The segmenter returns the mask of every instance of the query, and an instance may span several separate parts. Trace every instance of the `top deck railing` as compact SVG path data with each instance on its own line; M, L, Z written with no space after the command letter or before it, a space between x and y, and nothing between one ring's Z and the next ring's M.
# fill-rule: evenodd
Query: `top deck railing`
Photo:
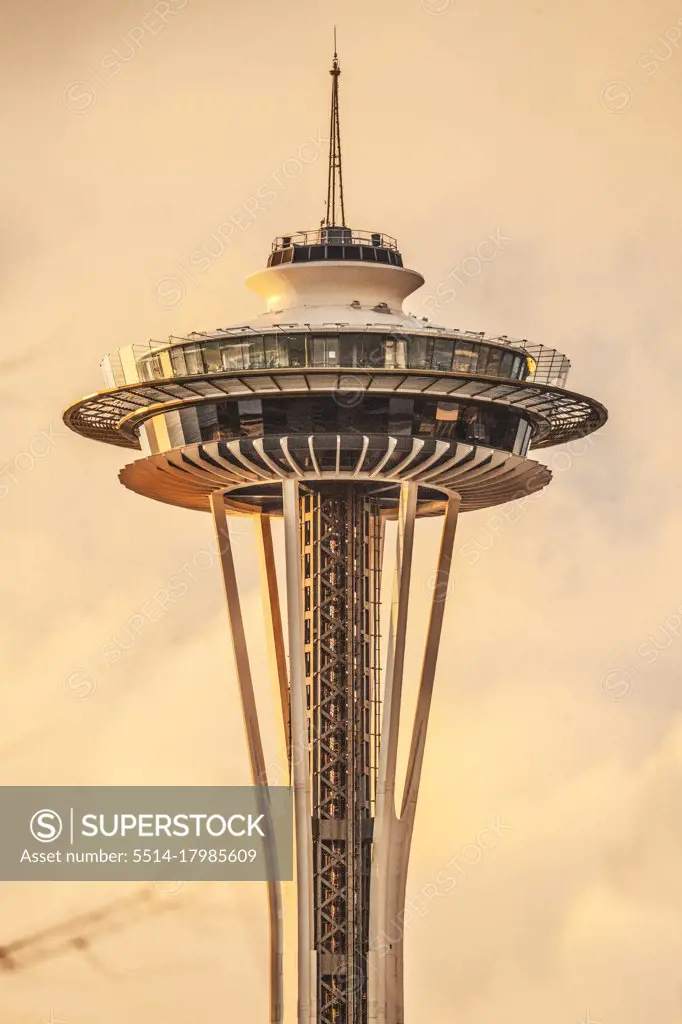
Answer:
M325 245L357 245L370 246L398 251L397 240L391 236L379 232L359 231L344 227L326 226L315 230L298 232L276 238L271 246L273 252L298 246Z
M479 333L418 330L406 333L368 328L363 330L327 324L315 330L301 330L291 326L260 332L250 327L230 328L210 333L194 333L182 338L170 337L168 344L156 341L128 346L108 355L103 363L105 379L110 388L138 382L217 373L299 368L349 370L429 370L445 373L467 373L512 381L534 382L564 388L570 366L567 356L548 347L505 337L487 337Z

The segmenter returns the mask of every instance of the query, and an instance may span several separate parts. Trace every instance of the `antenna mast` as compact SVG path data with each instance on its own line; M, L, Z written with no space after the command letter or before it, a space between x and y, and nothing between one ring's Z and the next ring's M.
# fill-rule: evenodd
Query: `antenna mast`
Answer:
M339 78L341 71L338 59L335 26L334 31L334 54L332 67L329 72L333 80L330 131L328 186L326 210L326 216L322 226L346 226L345 217L341 149L339 109ZM337 222L337 212L341 220Z

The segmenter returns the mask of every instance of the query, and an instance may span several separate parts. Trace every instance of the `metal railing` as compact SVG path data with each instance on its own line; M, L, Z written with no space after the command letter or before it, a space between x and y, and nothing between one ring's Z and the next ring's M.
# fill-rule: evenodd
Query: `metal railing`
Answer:
M558 387L565 388L571 361L563 354L551 348L542 345L530 344L526 341L515 343L515 347L521 347L528 357L529 369L528 381L542 383Z
M315 230L298 232L276 238L272 245L272 252L297 246L324 245L366 245L398 251L397 240L391 236L378 232L358 231L344 227L322 227Z

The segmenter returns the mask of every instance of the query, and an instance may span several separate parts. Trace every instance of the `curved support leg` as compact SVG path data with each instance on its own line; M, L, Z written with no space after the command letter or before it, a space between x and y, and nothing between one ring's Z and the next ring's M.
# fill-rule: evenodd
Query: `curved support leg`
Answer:
M302 564L298 481L291 479L283 480L287 607L291 692L291 741L295 815L296 864L298 927L298 1024L313 1024L316 1020L316 966L313 942L314 913L313 902L313 867L311 802L309 768L306 681L304 652Z
M248 654L242 613L223 497L221 493L215 492L211 495L211 509L217 536L231 631L232 642L242 705L253 785L267 787L267 774ZM276 848L268 842L265 849L269 872L268 893L270 939L270 1024L283 1024L284 1016L283 967L283 923L281 889L280 883L276 879ZM262 795L266 796L267 791L264 787Z

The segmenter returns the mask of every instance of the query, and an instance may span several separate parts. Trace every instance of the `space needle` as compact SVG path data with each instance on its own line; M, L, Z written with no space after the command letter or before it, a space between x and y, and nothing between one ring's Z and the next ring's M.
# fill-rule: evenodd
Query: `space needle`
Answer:
M404 1024L402 922L409 860L458 514L523 498L549 484L551 472L528 453L585 436L605 424L607 412L599 402L567 390L568 358L548 346L442 327L403 311L403 302L425 283L419 272L406 268L396 239L377 230L356 230L346 224L339 110L339 60L334 54L326 215L318 229L276 238L264 268L245 282L265 303L265 311L250 322L120 349L103 360L107 389L76 402L64 413L67 426L86 437L140 452L119 474L124 487L158 501L211 514L217 535L252 777L256 785L267 785L269 764L264 751L258 709L263 687L254 684L229 526L237 516L252 519L257 539L281 748L294 793L297 1024ZM406 723L402 697L416 521L428 516L443 524L413 720ZM270 1023L285 1021L285 932L281 883L268 883L270 943ZM274 556L273 519L283 519L285 584L280 590ZM397 543L393 581L381 579L386 533ZM405 779L397 779L398 729L407 730L408 756ZM390 626L385 644L380 639L380 602L390 586Z

